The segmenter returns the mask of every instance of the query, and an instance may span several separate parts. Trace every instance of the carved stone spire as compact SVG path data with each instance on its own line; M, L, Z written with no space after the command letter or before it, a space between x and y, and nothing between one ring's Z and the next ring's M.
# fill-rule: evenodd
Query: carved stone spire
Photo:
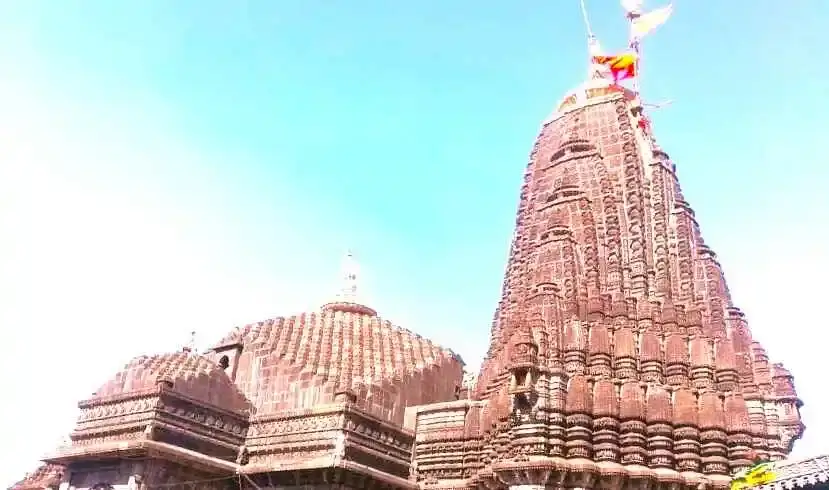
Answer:
M607 67L594 65L585 81L565 95L542 126L523 177L514 232L488 354L484 359L474 400L487 403L487 430L482 450L509 455L509 461L484 461L480 478L488 484L530 485L521 462L531 455L533 467L556 468L558 481L575 488L589 488L602 477L601 485L612 489L610 474L624 475L626 485L647 487L685 481L684 472L703 474L699 483L722 489L731 469L743 465L748 448L766 453L773 459L783 458L803 430L792 373L771 364L765 351L754 340L744 314L734 306L719 261L704 241L696 217L684 198L673 161L653 143L651 131L643 126L643 105L638 93L604 76ZM522 393L534 393L536 416L503 430L492 423L509 413L511 394L514 407L524 407ZM625 1L631 23L656 11L641 11L641 0ZM592 54L631 54L614 51L602 53L588 26ZM533 448L515 455L503 448ZM636 33L642 37L645 22L637 22ZM563 458L567 464L542 458ZM663 18L671 12L659 9Z

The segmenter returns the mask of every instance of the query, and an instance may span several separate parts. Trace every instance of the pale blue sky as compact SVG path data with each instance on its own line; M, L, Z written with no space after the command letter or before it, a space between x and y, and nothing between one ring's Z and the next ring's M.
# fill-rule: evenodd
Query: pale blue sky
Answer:
M317 306L334 291L341 252L353 246L363 267L365 295L382 316L457 350L475 369L485 351L492 314L499 292L522 172L536 131L561 95L585 75L585 37L577 0L334 1L0 0L0 324L6 333L1 433L0 484L19 478L73 426L76 400L87 396L135 354L180 348L194 328L202 345L214 341L235 325ZM696 211L707 242L719 253L733 295L775 360L783 359L797 376L808 430L796 453L803 456L829 450L829 423L819 418L829 405L818 359L826 354L824 304L829 262L825 257L828 168L826 152L829 65L823 60L829 1L677 0L674 19L646 41L642 85L649 101L673 100L675 104L653 115L656 136L677 164L686 196ZM596 31L607 49L624 45L624 24L616 0L588 0Z

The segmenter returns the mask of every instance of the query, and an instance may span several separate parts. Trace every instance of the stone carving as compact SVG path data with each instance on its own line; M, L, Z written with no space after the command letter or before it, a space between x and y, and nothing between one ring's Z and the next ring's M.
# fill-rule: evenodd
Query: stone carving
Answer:
M311 416L259 422L255 422L250 426L248 437L257 437L302 432L321 431L333 429L339 427L339 417L336 415L328 415L324 416Z

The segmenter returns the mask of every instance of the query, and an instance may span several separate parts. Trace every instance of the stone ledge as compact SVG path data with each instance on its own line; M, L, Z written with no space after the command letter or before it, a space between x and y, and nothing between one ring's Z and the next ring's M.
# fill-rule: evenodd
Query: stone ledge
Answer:
M74 462L115 458L124 459L136 456L156 458L179 462L185 462L199 469L215 473L237 473L240 468L237 464L165 443L146 440L138 441L123 441L99 444L94 446L65 448L44 458L43 462L65 466Z

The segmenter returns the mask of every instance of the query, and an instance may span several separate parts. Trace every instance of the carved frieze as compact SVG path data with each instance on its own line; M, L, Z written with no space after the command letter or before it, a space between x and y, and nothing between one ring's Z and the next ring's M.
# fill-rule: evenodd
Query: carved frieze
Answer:
M158 396L150 396L150 397L116 400L106 403L83 407L77 423L90 423L94 421L106 420L138 414L154 410L159 400Z
M252 423L248 432L248 437L253 438L300 433L324 431L340 428L341 422L341 416L337 414L330 415L312 415L279 419L273 419L265 421L256 421Z
M247 420L241 416L227 412L222 413L210 407L205 407L191 401L173 396L164 396L159 402L156 411L160 419L166 423L180 424L184 428L199 432L206 432L215 437L239 445L247 432Z

